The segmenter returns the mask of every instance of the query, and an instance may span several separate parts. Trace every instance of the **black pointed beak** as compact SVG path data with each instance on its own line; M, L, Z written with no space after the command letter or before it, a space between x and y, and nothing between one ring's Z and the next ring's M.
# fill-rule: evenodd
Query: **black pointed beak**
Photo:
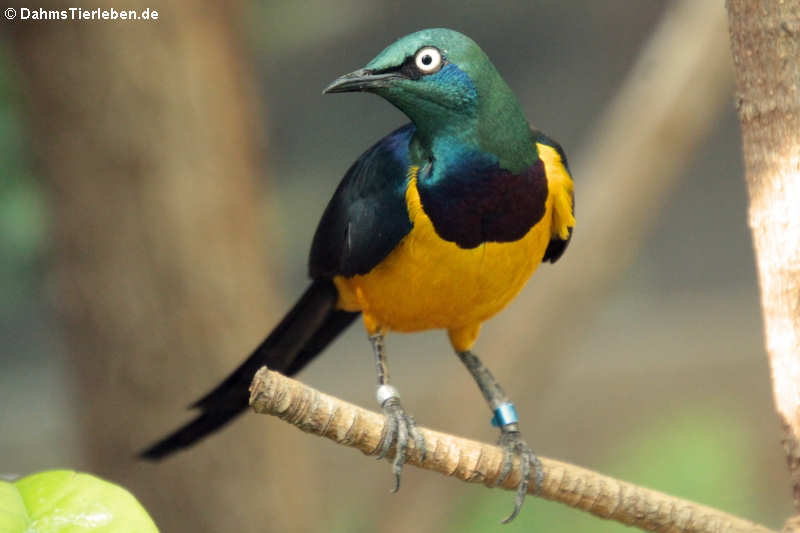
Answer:
M368 91L376 88L388 86L393 79L403 78L403 76L397 72L387 72L379 73L366 69L359 69L336 79L323 90L323 94L334 93L360 91Z

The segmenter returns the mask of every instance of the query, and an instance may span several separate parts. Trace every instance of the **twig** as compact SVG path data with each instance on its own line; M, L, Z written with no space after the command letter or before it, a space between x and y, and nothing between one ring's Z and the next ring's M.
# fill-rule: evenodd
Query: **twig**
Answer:
M544 480L540 496L592 513L599 517L609 519L650 531L708 533L759 532L768 533L769 529L714 509L621 481L566 463L542 457ZM256 374L252 383L250 403L255 412L277 416L303 430L360 450L367 455L375 455L382 437L384 416L322 393L297 381L263 367ZM467 481L494 487L501 471L503 452L499 447L462 438L418 426L424 436L428 453L424 463L412 445L406 463ZM517 463L500 487L511 490L515 488L521 479Z

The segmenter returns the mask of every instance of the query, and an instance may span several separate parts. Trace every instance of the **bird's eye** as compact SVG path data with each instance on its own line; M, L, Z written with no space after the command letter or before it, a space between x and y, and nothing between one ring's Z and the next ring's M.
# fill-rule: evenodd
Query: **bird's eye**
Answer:
M431 47L424 47L417 52L415 58L415 63L417 67L422 73L427 74L435 72L441 68L442 64L442 56L438 49Z

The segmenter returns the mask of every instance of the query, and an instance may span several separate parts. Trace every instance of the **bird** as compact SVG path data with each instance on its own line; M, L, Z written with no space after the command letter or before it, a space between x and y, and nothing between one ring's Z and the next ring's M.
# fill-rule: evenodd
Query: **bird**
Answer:
M396 491L411 442L425 456L425 441L390 380L384 337L388 332L446 331L452 348L476 382L493 414L491 422L499 428L504 457L498 484L509 475L515 456L520 460L522 475L508 522L518 516L533 473L537 490L543 481L542 465L522 435L516 408L493 375L472 350L483 324L514 299L541 262L556 263L567 247L575 227L573 182L562 146L529 124L517 98L486 54L472 39L452 29L434 28L410 33L389 45L362 68L338 77L322 93L371 92L398 108L411 121L382 138L359 157L346 172L323 213L311 245L309 260L310 286L254 352L218 386L190 406L200 411L196 418L142 452L142 457L155 461L194 444L241 414L248 407L248 388L255 372L264 365L290 376L300 371L361 316L376 361L376 398L386 418L379 459L395 448L392 466Z

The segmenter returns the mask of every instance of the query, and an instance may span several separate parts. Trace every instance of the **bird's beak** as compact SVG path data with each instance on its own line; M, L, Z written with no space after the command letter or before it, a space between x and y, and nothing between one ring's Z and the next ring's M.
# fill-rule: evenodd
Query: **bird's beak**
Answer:
M387 72L377 73L368 69L359 69L336 79L323 90L323 94L332 93L360 91L368 91L376 88L388 86L392 80L404 77L397 72Z

